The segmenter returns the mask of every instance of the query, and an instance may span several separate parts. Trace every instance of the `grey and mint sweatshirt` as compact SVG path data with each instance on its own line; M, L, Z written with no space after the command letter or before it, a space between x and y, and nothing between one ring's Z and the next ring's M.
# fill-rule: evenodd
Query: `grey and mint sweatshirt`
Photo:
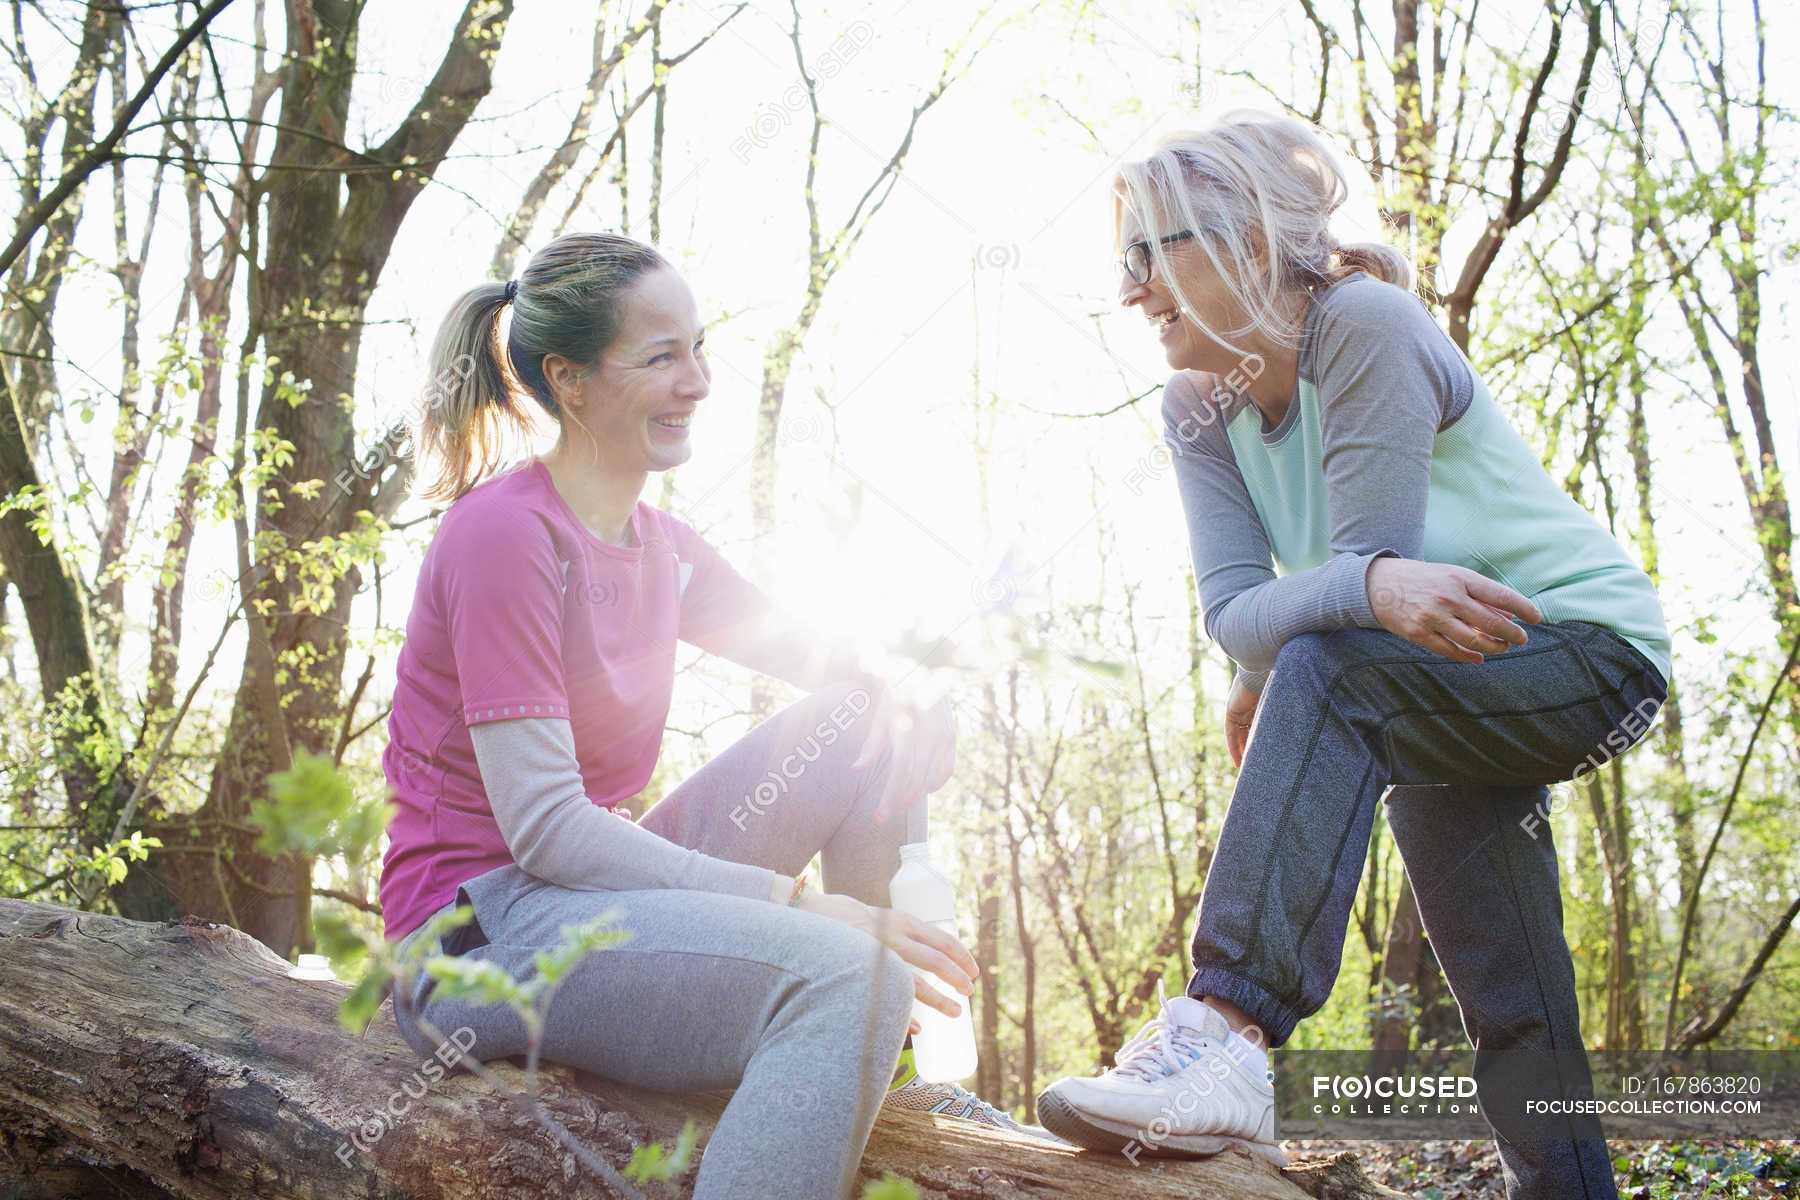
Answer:
M1419 299L1408 291L1359 272L1315 292L1303 323L1295 395L1280 423L1272 428L1249 398L1205 373L1177 372L1164 390L1165 435L1184 508L1206 631L1237 664L1243 684L1259 693L1282 645L1296 633L1379 626L1365 587L1369 564L1386 555L1462 565L1516 589L1537 604L1546 621L1587 620L1612 629L1670 677L1670 640L1653 584L1606 528L1561 489L1492 399L1478 374Z

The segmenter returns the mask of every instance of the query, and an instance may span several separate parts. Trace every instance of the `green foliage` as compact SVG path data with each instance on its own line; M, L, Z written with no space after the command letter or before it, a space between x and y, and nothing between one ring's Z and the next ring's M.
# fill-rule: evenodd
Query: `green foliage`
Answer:
M869 1183L863 1190L860 1200L918 1200L919 1195L916 1185L910 1180L901 1178L889 1172L885 1172L880 1180Z
M457 957L441 956L432 959L424 965L425 972L438 983L437 997L450 1000L465 1000L482 1005L506 1004L517 1009L528 1009L533 998L532 992L494 962Z
M51 874L68 871L75 882L96 877L104 887L115 885L126 879L129 863L147 860L149 850L162 846L161 840L153 836L148 837L135 830L129 837L104 847L97 847L85 853L64 853L51 861Z
M427 948L436 947L448 933L469 923L474 915L472 907L461 905L429 918L420 937L404 960L394 954L394 948L380 934L360 928L341 912L320 909L314 916L316 942L341 975L355 974L358 964L363 964L359 980L339 1007L339 1024L352 1034L360 1035L374 1017L388 984L434 962L427 954Z
M29 514L29 526L42 544L48 546L53 544L54 532L49 519L48 493L42 488L34 485L24 485L0 498L0 519L16 511Z
M1623 1194L1633 1200L1640 1198L1694 1200L1716 1197L1730 1200L1793 1193L1800 1184L1800 1150L1795 1143L1766 1142L1724 1146L1687 1142L1655 1142L1633 1154L1616 1155L1613 1162Z
M322 614L329 611L342 581L361 565L379 560L387 525L366 510L355 513L356 527L340 535L320 537L303 543L297 552L291 555L295 578L302 586L294 604L302 610ZM295 494L317 493L323 486L323 480L310 480L294 486Z
M361 964L360 979L340 1007L339 1020L346 1030L359 1035L372 1019L389 984L406 987L417 971L423 971L436 981L436 995L448 999L464 999L480 1004L506 1004L518 1013L535 1039L552 996L572 968L588 955L629 941L631 932L614 927L621 910L611 908L587 922L564 927L560 944L535 956L533 972L525 979L516 979L496 964L485 960L435 953L442 940L453 930L468 924L475 916L471 907L462 905L430 918L404 958L380 934L362 929L341 913L323 909L314 916L318 945L340 971L352 975Z
M673 1181L687 1170L698 1143L698 1128L690 1118L684 1125L673 1150L666 1150L660 1142L654 1142L638 1147L623 1172L626 1178L638 1183Z
M385 973L370 971L362 975L339 1007L339 1024L348 1032L360 1035L374 1017L381 1006L389 978Z
M537 970L536 978L542 980L544 988L553 988L559 985L570 970L591 951L606 949L630 941L630 932L611 926L622 910L616 908L606 911L586 924L565 928L563 944L551 951L538 953L534 960Z
M438 995L447 999L464 999L480 1004L506 1004L518 1012L532 1030L538 1028L550 999L572 968L592 952L618 945L630 939L630 932L612 927L621 910L608 910L586 923L564 927L562 942L552 950L538 953L534 958L534 972L524 980L516 979L492 962L458 956L436 956L423 963L423 968L438 984Z
M331 759L302 749L295 751L292 768L269 776L269 798L252 802L248 821L263 832L255 844L258 850L273 857L293 852L309 856L340 855L353 866L364 861L375 848L393 809L383 802L358 801L350 784Z

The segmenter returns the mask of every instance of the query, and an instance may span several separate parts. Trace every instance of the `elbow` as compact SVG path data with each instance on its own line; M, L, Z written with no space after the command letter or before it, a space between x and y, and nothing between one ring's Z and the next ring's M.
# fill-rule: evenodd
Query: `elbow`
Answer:
M1230 644L1221 642L1221 647L1236 666L1245 672L1256 675L1263 675L1272 671L1275 664L1275 653L1270 653L1265 647L1253 642L1245 642L1235 648Z
M508 839L508 848L516 865L526 873L549 882L557 882L544 873L549 869L541 842L525 838Z
M511 828L501 825L502 837L515 864L528 874L552 883L561 883L556 877L554 843L544 820L528 818Z
M1223 652L1242 669L1256 674L1272 669L1278 646L1272 647L1258 634L1249 621L1238 620L1232 610L1231 601L1224 601L1205 615L1204 626L1206 633Z

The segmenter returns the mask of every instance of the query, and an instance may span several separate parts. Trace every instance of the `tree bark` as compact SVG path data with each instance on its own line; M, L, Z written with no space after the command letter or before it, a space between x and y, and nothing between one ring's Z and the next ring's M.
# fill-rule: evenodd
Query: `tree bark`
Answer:
M0 255L0 274L7 282L7 299L0 312L0 460L0 495L49 494L55 487L40 474L38 456L57 393L51 324L85 200L85 182L112 152L96 157L93 121L97 85L116 40L117 16L94 4L85 14L74 63L63 90L21 122L26 150L20 188L20 213L10 245ZM46 508L42 515L50 532L40 539L31 508L15 508L0 517L0 568L18 591L37 662L40 697L47 708L67 702L70 718L51 724L71 819L85 845L101 844L121 791L121 770L109 760L103 746L115 740L115 718L96 681L93 634L82 582ZM42 141L59 118L65 124L60 157L63 175L46 189ZM117 124L106 140L113 145L122 126Z
M290 379L265 382L256 421L258 436L292 444L291 458L256 498L254 540L240 533L240 586L246 593L248 646L224 741L201 810L147 826L165 843L135 875L154 875L159 886L138 886L119 893L132 916L166 916L176 909L227 918L279 950L309 946L309 863L257 852L246 814L294 747L332 754L342 719L341 685L349 610L362 578L354 565L322 586L295 566L311 544L354 534L389 464L365 479L359 471L345 490L332 486L357 462L351 408L364 313L406 214L491 86L492 66L511 14L511 0L467 0L435 75L397 130L383 144L359 152L345 146L361 7L336 0L289 0L287 18L289 42L272 163L280 185L268 188L267 261L253 276L249 329ZM166 896L161 907L142 907L145 896Z
M1408 989L1415 987L1419 973L1423 943L1422 922L1409 876L1403 872L1388 929L1382 960L1382 977L1388 997L1396 1000ZM1374 1025L1372 1048L1375 1052L1406 1052L1410 1047L1410 1033L1416 1021L1402 1011L1387 1011Z
M1628 817L1622 795L1609 802L1600 772L1588 773L1585 786L1596 823L1608 884L1610 921L1607 972L1605 1044L1608 1049L1639 1048L1631 1039L1629 992L1637 978L1631 941L1634 927L1633 912L1636 899ZM1622 771L1613 771L1615 787L1622 786Z
M247 934L191 917L172 923L142 923L46 905L0 900L0 1185L13 1174L34 1194L100 1169L114 1194L224 1200L231 1197L453 1198L497 1195L579 1197L614 1194L491 1086L459 1070L433 1078L401 1039L386 1006L361 1037L345 1034L335 1018L346 984L288 980L288 965ZM1222 1200L1289 1200L1400 1196L1367 1181L1348 1154L1279 1171L1243 1150L1144 1171L1118 1156L1087 1153L930 1115L882 1112L862 1164L863 1183L889 1172L915 1181L925 1198L1129 1194L1147 1199L1204 1194ZM654 1139L669 1145L690 1116L707 1132L726 1102L723 1095L676 1096L649 1092L550 1066L539 1077L542 1106L598 1155L622 1167L636 1147ZM498 1061L489 1066L516 1090L524 1072ZM693 1168L676 1193L690 1194Z

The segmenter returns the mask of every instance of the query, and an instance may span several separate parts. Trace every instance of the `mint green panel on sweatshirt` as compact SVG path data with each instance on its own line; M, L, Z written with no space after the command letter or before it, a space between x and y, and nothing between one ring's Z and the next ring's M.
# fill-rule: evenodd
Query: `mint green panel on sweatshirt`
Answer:
M1331 558L1329 503L1322 462L1322 441L1319 407L1313 384L1300 381L1300 409L1278 441L1269 444L1262 435L1260 410L1248 403L1226 426L1236 462L1269 542L1278 573L1284 575L1316 566Z
M1671 646L1660 603L1649 578L1604 527L1555 483L1534 453L1496 405L1477 374L1468 410L1435 437L1421 556L1424 560L1462 565L1505 584L1533 600L1547 621L1583 620L1610 628L1651 661L1667 680L1671 673ZM1318 394L1313 384L1301 378L1295 399L1301 409L1277 443L1264 442L1259 410L1247 404L1226 430L1239 468L1282 575L1316 566L1330 559L1331 516L1324 480Z

